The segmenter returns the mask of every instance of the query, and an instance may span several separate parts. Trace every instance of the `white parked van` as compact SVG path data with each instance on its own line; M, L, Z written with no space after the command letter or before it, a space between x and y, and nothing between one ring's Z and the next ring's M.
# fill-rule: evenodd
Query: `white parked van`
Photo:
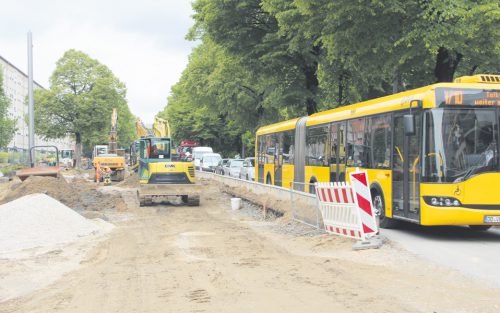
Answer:
M203 155L207 153L213 153L213 149L210 147L196 147L192 149L192 157L194 161L195 167L198 170L200 170L200 162Z
M217 153L205 153L201 159L200 163L200 167L202 171L215 172L215 168L222 159L221 155Z

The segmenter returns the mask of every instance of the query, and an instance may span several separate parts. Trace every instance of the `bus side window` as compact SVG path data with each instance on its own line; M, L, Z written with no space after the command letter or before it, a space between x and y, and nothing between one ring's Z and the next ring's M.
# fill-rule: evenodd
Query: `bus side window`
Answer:
M367 129L365 133L365 144L370 148L367 154L367 162L370 168L385 169L390 169L391 145L391 123L390 116L378 116L376 117L371 117L367 119Z
M306 165L313 166L328 166L328 156L329 152L328 143L329 126L327 124L326 126L314 127L308 128L306 135Z
M291 131L287 131L283 133L283 144L282 148L283 154L283 163L286 164L293 164L293 134Z
M347 134L347 166L352 167L366 167L369 165L367 156L368 148L365 144L364 140L365 118L360 118L358 119L351 120L346 124L348 125Z

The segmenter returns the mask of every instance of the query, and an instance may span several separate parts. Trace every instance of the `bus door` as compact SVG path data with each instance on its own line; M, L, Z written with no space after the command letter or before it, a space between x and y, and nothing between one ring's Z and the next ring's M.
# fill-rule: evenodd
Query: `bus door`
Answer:
M394 115L394 126L392 176L392 212L393 216L417 222L421 221L420 220L420 156L422 137L421 127L422 123L421 121L422 113L414 113L415 119L415 135L406 135L404 128L404 115L409 113L398 113Z
M274 185L278 186L282 186L282 177L283 153L282 149L283 145L283 134L279 133L278 132L276 139L274 154Z
M337 181L342 182L344 182L346 177L346 124L347 123L343 122L339 124L338 141L339 143L337 163L338 164L337 175Z
M258 173L257 177L257 181L260 183L264 183L264 165L266 162L266 157L265 153L266 145L265 136L263 135L258 137L257 143L258 147L257 154L258 152L257 163L259 164L256 164L257 168L257 173Z

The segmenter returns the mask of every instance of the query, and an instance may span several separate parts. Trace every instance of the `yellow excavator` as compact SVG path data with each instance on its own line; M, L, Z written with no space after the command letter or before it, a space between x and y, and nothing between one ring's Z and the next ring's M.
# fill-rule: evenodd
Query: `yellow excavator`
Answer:
M108 167L111 171L110 178L113 181L120 181L124 180L125 174L125 163L124 150L117 147L117 109L113 108L111 119L111 126L108 145L98 145L94 147L93 158L93 164L95 171L95 175L94 179L96 182L100 174L98 171Z
M201 185L196 184L194 166L193 162L174 162L172 159L172 142L170 136L170 129L167 121L157 117L153 125L153 130L154 136L148 136L144 137L139 140L139 162L138 173L140 185L138 192L139 202L141 206L150 205L159 200L162 202L169 202L175 198L181 198L182 202L191 206L198 206L200 202Z

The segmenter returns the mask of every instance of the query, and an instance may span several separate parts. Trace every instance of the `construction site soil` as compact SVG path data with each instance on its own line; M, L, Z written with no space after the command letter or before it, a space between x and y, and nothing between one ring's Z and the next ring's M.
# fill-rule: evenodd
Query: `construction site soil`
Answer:
M401 248L398 244L391 242L376 250L352 251L353 240L325 234L315 229L292 221L288 202L275 200L271 194L265 199L240 188L232 188L209 179L198 179L203 186L200 206L162 205L139 207L136 197L137 176L129 176L125 181L108 186L99 185L78 175L63 179L33 177L24 182L14 181L0 185L1 202L30 193L41 192L54 197L85 216L99 217L115 225L112 232L99 238L92 237L40 254L28 254L22 259L0 259L0 313L91 312L273 312L415 312L499 312L498 290L452 269L425 260ZM231 210L231 194L247 198L240 210ZM273 209L264 214L262 203Z
M98 190L99 185L81 177L73 177L70 184L64 177L55 178L53 177L46 177L32 176L22 182L15 177L11 182L0 185L0 204L8 202L29 194L39 193L43 193L62 202L69 207L76 210L81 210L98 211L107 209L111 209L119 211L126 209L124 201L119 193L104 193Z

